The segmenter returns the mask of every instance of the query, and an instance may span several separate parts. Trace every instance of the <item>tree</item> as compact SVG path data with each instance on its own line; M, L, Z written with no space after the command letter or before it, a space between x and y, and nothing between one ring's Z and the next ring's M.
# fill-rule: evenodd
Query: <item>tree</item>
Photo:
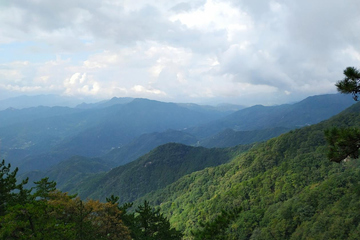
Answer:
M50 193L55 191L56 189L56 182L54 181L49 181L49 179L47 176L46 178L42 178L42 179L36 182L33 182L36 184L35 189L36 191L33 196L39 198L43 200L47 200L49 199L49 195Z
M325 135L329 146L328 158L332 161L339 163L349 157L355 159L359 157L360 139L360 129L355 127L347 128L337 128L335 127L325 131Z
M143 205L139 205L135 212L135 225L138 229L137 233L138 233L137 239L156 240L163 240L172 239L174 240L182 238L182 232L178 231L171 227L169 221L164 217L162 213L160 213L160 209L156 210L150 207L149 203L145 200Z
M0 164L0 216L6 215L6 209L10 206L15 205L19 203L21 204L25 203L28 196L29 196L30 190L24 189L24 185L28 183L28 179L23 180L18 185L16 175L18 171L18 168L11 172L11 164L6 164L4 159Z
M352 94L355 101L358 101L358 99L360 92L360 71L354 67L347 67L344 71L345 78L341 81L338 82L334 85L336 86L338 91L345 94Z
M200 221L200 226L202 228L194 231L191 231L191 233L194 238L194 240L210 240L214 239L220 240L224 240L228 239L226 235L226 231L230 223L240 214L241 210L241 208L240 208L230 211L226 211L222 210L222 213L216 217L213 221L209 221L205 223Z
M130 232L132 239L137 240L180 240L183 236L182 232L178 231L171 227L170 223L167 218L160 213L160 209L154 210L146 200L143 205L139 205L135 212L129 213L126 211L133 206L133 203L126 203L118 208L122 211L121 218L126 226L130 229ZM108 202L113 203L118 201L118 197L111 196L111 197L106 199Z
M16 184L16 177L17 169L13 172L10 171L10 165L5 165L4 160L0 166L0 191L2 214L0 217L0 239L5 239L9 240L14 239L49 239L60 240L64 239L73 240L99 240L103 239L112 240L116 240L120 239L127 240L131 239L128 227L126 227L121 218L122 213L117 204L109 202L105 203L101 203L98 201L90 200L85 202L75 195L69 195L60 191L56 190L56 183L45 177L36 183L33 194L30 190L24 190L23 187L26 181Z
M339 163L348 158L358 158L360 153L359 154L360 142L360 129L355 127L349 128L338 128L334 127L334 128L325 131L325 136L329 146L328 158L332 161ZM344 71L345 78L341 81L337 82L335 85L340 93L348 94L352 94L355 101L359 101L358 100L360 92L360 71L354 67L347 67Z
M0 231L0 238L3 239L68 239L74 234L70 230L71 225L68 225L59 219L57 214L55 214L59 206L54 206L49 204L48 199L53 191L54 193L56 182L49 182L47 178L46 178L34 183L36 184L36 191L34 194L30 194L31 189L28 191L28 195L25 202L23 201L14 201L12 205L7 207L7 212L4 216L0 217L1 226Z

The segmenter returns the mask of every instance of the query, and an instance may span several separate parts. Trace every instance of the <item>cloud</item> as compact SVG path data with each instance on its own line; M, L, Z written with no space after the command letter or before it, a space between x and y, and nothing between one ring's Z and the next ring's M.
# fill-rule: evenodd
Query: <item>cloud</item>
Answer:
M0 91L50 93L95 96L101 98L110 98L114 96L127 96L146 97L169 101L215 101L259 103L278 103L296 100L311 95L336 91L333 83L342 78L342 71L346 66L360 66L360 37L358 33L360 22L356 0L334 1L317 0L309 2L272 0L268 1L202 0L186 1L180 0L170 1L160 0L155 3L143 0L131 1L66 0L62 1L30 0L14 0L0 7L0 52L10 57L0 57Z

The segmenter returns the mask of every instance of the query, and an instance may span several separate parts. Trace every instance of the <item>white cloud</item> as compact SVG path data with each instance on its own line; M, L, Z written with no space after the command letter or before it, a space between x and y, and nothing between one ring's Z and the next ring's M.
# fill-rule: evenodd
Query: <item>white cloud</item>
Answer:
M342 77L342 71L346 66L360 66L360 37L358 33L360 22L356 0L334 1L317 0L309 2L276 0L266 1L222 0L170 1L160 0L155 3L146 0L132 1L107 1L81 0L47 1L14 0L0 7L0 90L5 91L42 93L46 92L77 95L86 95L108 98L115 96L127 96L146 97L172 101L219 101L259 103L257 96L261 95L266 103L292 100L304 96L335 91L334 83Z
M142 93L153 95L151 94L160 95L166 95L166 93L159 90L158 89L146 88L143 86L139 85L136 85L130 89L137 94L144 94Z
M101 84L93 79L88 77L86 73L75 73L70 77L65 79L64 84L65 91L64 92L65 95L77 95L79 94L88 96L89 95L94 95L98 94L101 89Z

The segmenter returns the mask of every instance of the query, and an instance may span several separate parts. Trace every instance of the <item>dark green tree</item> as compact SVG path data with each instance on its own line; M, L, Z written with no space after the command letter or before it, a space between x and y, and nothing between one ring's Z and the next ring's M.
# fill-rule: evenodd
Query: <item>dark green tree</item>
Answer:
M56 189L56 182L54 181L49 181L49 179L50 178L46 177L36 182L33 182L36 184L35 188L35 192L33 196L40 199L44 200L48 200L49 199L49 195L50 193L55 191Z
M138 239L155 240L163 240L172 239L174 240L182 238L182 232L178 231L171 227L169 222L167 218L163 216L159 209L153 209L146 200L145 200L143 205L139 205L135 212L135 224L137 228Z
M135 210L135 212L129 213L128 209L132 207L134 203L126 203L119 207L122 213L121 218L125 224L130 230L131 237L135 240L178 240L182 239L183 234L175 229L170 227L171 226L167 218L161 213L160 214L160 209L154 210L146 200L143 205L139 205ZM118 197L111 196L111 197L106 199L108 202L115 203L118 201Z
M4 159L0 164L0 216L6 215L6 209L11 206L18 204L24 204L29 196L31 190L24 189L24 185L28 183L28 178L18 183L16 177L18 170L16 167L14 171L11 171L11 164L6 164Z
M337 82L335 85L336 86L338 91L345 94L352 94L355 101L358 101L358 99L360 91L360 71L354 67L347 67L344 71L345 78L342 80Z
M348 158L359 158L360 138L360 129L355 127L349 128L337 128L335 127L326 131L325 132L325 136L329 146L328 157L330 160L339 163ZM344 71L345 78L342 80L337 82L335 85L340 93L348 94L352 94L355 101L357 101L360 93L360 71L354 67L347 67Z
M230 223L240 214L241 210L240 208L232 211L225 211L223 210L221 214L216 217L213 221L204 222L200 222L200 229L193 231L191 231L191 233L194 238L194 240L224 240L228 239L226 232Z
M355 159L359 157L360 139L360 129L355 127L347 128L337 128L333 128L325 131L326 138L329 145L328 158L332 161L339 163L349 157Z

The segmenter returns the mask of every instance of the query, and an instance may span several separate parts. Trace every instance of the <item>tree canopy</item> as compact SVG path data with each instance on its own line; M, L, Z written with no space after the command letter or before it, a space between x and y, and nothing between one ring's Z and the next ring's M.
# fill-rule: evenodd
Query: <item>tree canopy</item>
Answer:
M337 82L335 85L336 86L338 91L345 94L352 94L355 101L358 101L358 99L360 91L360 71L354 67L347 67L344 71L345 78L342 80Z
M328 157L331 161L339 163L348 158L358 158L360 153L359 151L360 145L360 129L356 127L340 128L334 128L326 130L325 133L326 139L329 145ZM344 71L345 78L342 80L337 82L335 85L340 93L348 94L352 94L354 100L358 101L359 96L360 92L360 71L354 67L347 67Z
M157 210L152 209L146 201L136 209L134 213L127 213L127 209L133 204L126 204L119 206L118 202L119 198L114 196L107 198L107 202L103 203L99 201L91 200L84 201L75 195L69 195L56 189L56 182L48 180L50 178L44 178L39 181L35 182L35 187L27 190L24 187L28 180L27 179L17 184L16 176L18 169L11 171L10 164L6 165L4 159L0 164L0 239L55 239L83 240L120 239L126 240L135 239L155 239L159 240L164 239L181 239L182 233L171 227L169 221Z

